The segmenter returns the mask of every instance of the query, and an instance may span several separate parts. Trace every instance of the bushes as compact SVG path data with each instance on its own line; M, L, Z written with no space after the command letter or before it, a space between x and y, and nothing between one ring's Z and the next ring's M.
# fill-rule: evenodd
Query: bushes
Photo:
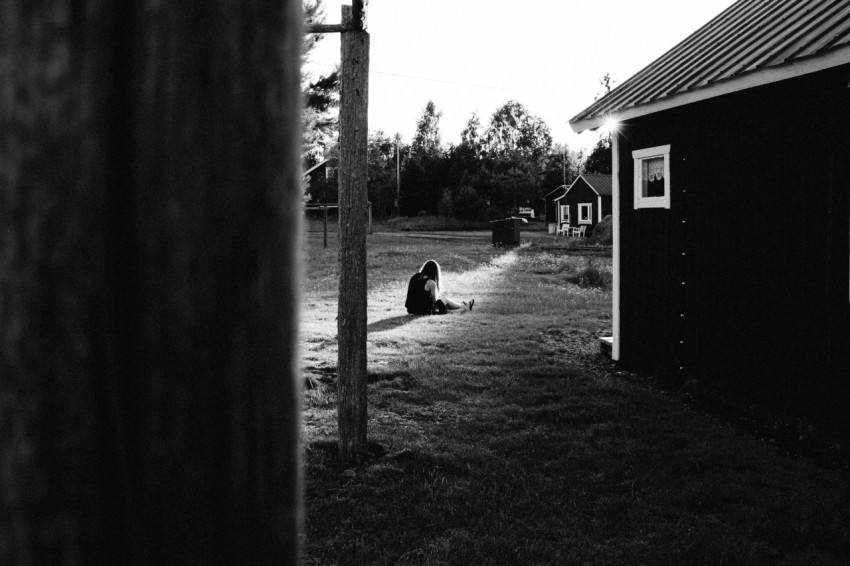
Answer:
M612 217L611 215L607 215L595 226L591 235L591 239L596 243L603 245L611 245L613 242L613 230Z
M469 186L462 186L458 191L457 195L454 199L452 208L453 216L459 219L471 221L482 222L487 221L488 207L486 201L482 199L476 190Z
M446 216L430 215L424 215L413 217L401 217L387 220L387 225L394 230L407 231L450 231L481 230L488 229L490 225L486 222L470 221L460 220L456 218Z
M535 254L527 256L524 260L523 267L525 271L543 276L554 275L561 281L565 280L582 288L606 291L612 289L613 277L610 267L610 260L606 258L592 257L575 253L565 253L564 248L560 248L554 253L547 252L545 247L537 246L541 251Z
M612 276L611 272L604 269L600 269L599 263L595 260L590 258L586 258L586 265L579 271L575 275L568 277L568 281L584 288L610 289L612 286Z

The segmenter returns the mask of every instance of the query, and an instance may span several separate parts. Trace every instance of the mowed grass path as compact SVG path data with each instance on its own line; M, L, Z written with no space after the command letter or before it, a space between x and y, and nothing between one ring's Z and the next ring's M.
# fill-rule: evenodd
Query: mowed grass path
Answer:
M511 251L491 248L488 234L417 234L377 233L369 237L369 439L375 443L373 459L351 469L337 461L333 448L336 437L336 246L322 251L321 235L307 236L305 300L302 311L303 366L311 387L305 391L303 426L306 462L305 564L461 564L850 564L850 483L845 471L824 469L803 458L790 455L722 418L698 411L648 386L650 380L624 375L600 354L594 335L610 328L610 292L570 284L571 277L592 262L603 271L611 269L608 258L589 259L563 248L550 235L523 234L524 246ZM403 307L407 278L429 257L441 262L447 294L458 299L476 298L474 312L440 317L407 317Z

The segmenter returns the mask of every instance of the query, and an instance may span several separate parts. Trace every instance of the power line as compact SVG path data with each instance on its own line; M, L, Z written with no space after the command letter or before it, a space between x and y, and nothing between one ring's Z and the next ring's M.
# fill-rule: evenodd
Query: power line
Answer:
M551 97L553 98L563 96L556 93L544 93L514 89L508 89L486 85L426 77L373 70L370 69L369 74L373 74L401 78L461 86L491 90L502 92L508 92L538 96ZM315 65L333 68L338 66L326 63L312 62L307 65Z

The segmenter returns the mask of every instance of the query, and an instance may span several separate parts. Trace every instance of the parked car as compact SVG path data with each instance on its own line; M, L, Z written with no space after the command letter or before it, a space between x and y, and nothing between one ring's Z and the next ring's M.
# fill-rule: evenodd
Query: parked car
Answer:
M535 219L535 214L534 209L530 207L519 207L518 210L517 216L521 218L526 218Z

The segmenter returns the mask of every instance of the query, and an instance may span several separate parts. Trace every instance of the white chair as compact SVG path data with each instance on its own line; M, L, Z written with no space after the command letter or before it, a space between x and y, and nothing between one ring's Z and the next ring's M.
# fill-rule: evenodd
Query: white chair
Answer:
M586 225L582 225L584 226L572 228L571 232L571 236L574 237L584 237L587 227Z
M570 234L571 226L567 223L562 223L556 231L557 236L558 235L564 235L566 236Z

